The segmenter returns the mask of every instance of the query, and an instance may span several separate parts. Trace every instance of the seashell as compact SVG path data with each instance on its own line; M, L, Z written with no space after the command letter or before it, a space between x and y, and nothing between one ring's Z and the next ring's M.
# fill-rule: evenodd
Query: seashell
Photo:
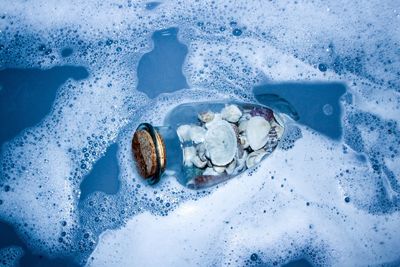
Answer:
M206 154L206 149L204 143L201 143L196 147L197 153L199 157L202 161L207 161Z
M191 160L194 165L198 168L202 168L206 167L207 163L207 160L203 161L199 158L201 157L196 156L191 159L193 160Z
M244 132L247 128L248 122L248 120L243 120L239 122L239 126L238 129L239 129L239 133L240 133Z
M247 150L246 152L245 150L242 157L237 159L236 162L236 167L234 171L235 174L238 173L243 170L246 166L246 161L248 154Z
M209 168L206 168L204 172L202 174L203 176L208 175L214 176L219 175L219 173L215 171L212 167L207 167Z
M236 166L236 159L234 159L226 168L226 170L225 170L228 175L229 175L233 174Z
M224 166L231 162L235 156L237 149L237 138L235 132L229 123L225 121L221 120L211 125L206 134L205 138L205 142L206 150L209 155L209 158L214 165L220 166Z
M267 120L268 121L273 121L274 119L274 114L272 110L268 108L264 107L256 107L258 108L253 108L250 113L252 117L256 116L260 116Z
M238 122L238 121L242 115L242 111L235 105L231 104L224 107L221 112L222 119L226 120L226 121L234 123Z
M268 139L268 134L270 130L271 127L269 123L264 117L258 116L253 116L248 122L248 124L246 130L246 136L250 146L254 151L261 149L266 143Z
M214 171L220 174L224 172L226 169L226 167L224 166L213 166Z
M205 134L206 134L206 130L202 127L194 125L192 127L191 125L189 132L189 136L190 140L194 142L196 144L204 142Z
M249 143L246 136L244 135L239 135L239 140L241 145L243 149L245 149L249 147Z
M205 127L208 129L210 127L214 124L222 120L221 114L219 113L214 113L214 117L213 120L212 120L209 122L205 123Z
M191 126L189 125L182 125L177 128L177 134L181 142L189 141L190 139L190 132Z
M177 134L181 142L184 143L182 142L192 141L197 144L203 142L205 137L206 131L204 128L196 125L180 125L177 130Z
M207 123L213 120L215 116L215 114L211 111L206 111L208 112L203 112L199 114L198 115L199 120L203 122L203 123Z
M249 154L246 160L246 164L247 168L250 168L254 166L260 162L264 156L268 154L268 153L263 150L257 150L259 151L255 151Z
M193 165L193 160L196 156L196 149L194 147L190 146L191 147L184 147L183 149L184 165L188 167L192 167Z
M280 139L281 139L282 136L284 131L284 128L280 125L274 121L274 122L271 123L271 127L274 128L275 128L277 134L277 138Z

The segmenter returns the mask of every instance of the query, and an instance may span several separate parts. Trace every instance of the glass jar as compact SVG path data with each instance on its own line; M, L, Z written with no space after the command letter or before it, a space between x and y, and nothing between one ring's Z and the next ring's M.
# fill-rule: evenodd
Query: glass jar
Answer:
M284 132L284 125L281 115L266 106L255 104L232 101L222 102L202 102L181 104L168 113L164 120L164 126L153 126L148 123L141 123L135 131L132 141L132 150L138 173L151 184L157 183L161 177L175 177L179 183L191 189L201 189L212 186L225 181L255 166L273 152Z

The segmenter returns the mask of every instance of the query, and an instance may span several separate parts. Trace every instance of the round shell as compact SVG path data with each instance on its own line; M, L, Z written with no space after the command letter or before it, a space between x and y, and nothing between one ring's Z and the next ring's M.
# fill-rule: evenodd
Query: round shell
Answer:
M221 120L211 125L206 134L205 139L205 145L211 161L214 165L220 166L224 166L231 162L234 158L236 153L237 147L237 140L235 132L232 127L228 122Z
M258 116L254 116L248 121L246 129L246 134L247 140L250 146L253 150L258 150L262 148L266 143L268 140L268 134L271 128L270 124L269 123L264 117Z
M239 122L238 121L242 115L242 113L240 109L235 105L231 104L233 105L229 105L223 108L221 112L222 119L226 120L233 123Z
M260 162L265 155L267 155L267 153L265 151L261 150L257 151L255 151L249 154L246 160L246 164L247 168L250 168L254 166Z

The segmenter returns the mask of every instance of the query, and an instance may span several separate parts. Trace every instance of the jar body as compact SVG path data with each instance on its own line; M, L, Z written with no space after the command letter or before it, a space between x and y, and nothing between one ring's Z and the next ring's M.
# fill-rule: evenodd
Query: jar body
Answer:
M233 101L221 101L217 102L209 102L187 103L179 105L169 112L164 120L164 126L153 127L163 141L163 146L158 146L166 156L166 162L162 169L161 177L175 177L179 183L191 189L203 189L220 183L230 179L247 170L252 168L274 151L283 134L284 128L282 117L271 109L263 105Z

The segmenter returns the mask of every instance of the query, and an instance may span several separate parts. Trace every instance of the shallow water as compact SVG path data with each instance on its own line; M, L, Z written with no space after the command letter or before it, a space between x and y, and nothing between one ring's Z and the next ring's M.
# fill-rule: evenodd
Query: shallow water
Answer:
M171 1L163 2L61 1L56 4L40 1L0 2L0 117L2 128L0 132L1 157L0 182L0 266L213 266L333 266L400 265L400 178L399 144L400 96L399 11L395 2L363 1L352 3L344 1L325 2ZM163 180L155 186L149 186L140 179L133 167L130 146L133 131L142 120L161 125L167 112L180 103L232 99L267 104L287 114L288 135L275 152L255 169L214 188L199 192L184 188L175 180Z

